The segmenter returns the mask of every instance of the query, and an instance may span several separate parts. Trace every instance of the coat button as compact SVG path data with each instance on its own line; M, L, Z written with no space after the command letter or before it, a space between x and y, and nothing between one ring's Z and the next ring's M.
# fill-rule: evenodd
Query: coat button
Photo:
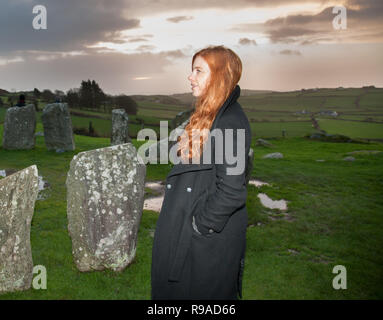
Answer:
M171 188L171 184L167 184L167 188L170 189Z
M193 190L189 187L187 187L187 192L191 192Z
M209 232L210 234L214 232L214 230L213 229L209 229Z

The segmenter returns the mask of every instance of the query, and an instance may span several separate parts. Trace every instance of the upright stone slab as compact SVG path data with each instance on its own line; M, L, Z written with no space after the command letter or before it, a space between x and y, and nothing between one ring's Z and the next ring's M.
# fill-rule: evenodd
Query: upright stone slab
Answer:
M251 177L252 169L253 171L254 155L254 151L251 147L249 150L248 157L248 165L246 169L246 175L245 173L246 181L246 185L247 185Z
M46 146L48 150L59 150L70 151L75 149L75 145L72 126L71 118L68 107L66 103L53 103L45 106L42 113L42 119L44 130L44 137Z
M134 260L136 249L137 235L143 209L146 168L132 143L127 143L80 153L72 159L66 182L67 190L67 205L68 227L69 233L72 239L72 252L76 266L81 271L102 270L106 268L116 271L122 270Z
M36 113L35 108L33 104L28 105L23 107L12 107L7 109L4 122L3 145L3 149L15 150L32 149L35 145L35 134L34 136L36 125Z
M111 145L116 145L131 142L131 139L128 134L128 115L124 109L115 109L113 110L112 111L112 124L111 141Z
M38 173L36 165L32 166L17 172L0 180L0 293L29 289L31 285L33 276L33 265L30 240L30 227L38 192Z

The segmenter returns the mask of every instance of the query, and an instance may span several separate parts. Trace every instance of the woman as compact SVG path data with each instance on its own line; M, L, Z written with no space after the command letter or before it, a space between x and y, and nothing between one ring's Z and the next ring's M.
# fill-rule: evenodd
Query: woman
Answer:
M250 125L247 118L237 100L241 91L237 84L241 77L242 65L238 56L231 50L223 46L211 46L197 52L192 58L192 73L188 78L191 83L193 94L197 98L195 109L185 130L183 138L178 141L179 153L183 161L172 168L166 179L165 195L155 232L152 256L152 299L235 299L242 298L242 276L245 252L247 219L246 202L247 192L244 169L240 174L229 175L227 169L232 167L224 156L216 163L215 149L219 149L218 143L222 143L222 152L217 155L225 155L225 129L234 129L233 150L244 159L247 166L251 137ZM193 129L207 129L203 133L218 129L223 131L223 141L211 142L211 152L212 162L197 164L193 159L201 159L208 144L207 135L202 135L202 144L196 146L195 140L200 142L200 137L193 134ZM238 129L244 129L244 152L238 152L236 134Z

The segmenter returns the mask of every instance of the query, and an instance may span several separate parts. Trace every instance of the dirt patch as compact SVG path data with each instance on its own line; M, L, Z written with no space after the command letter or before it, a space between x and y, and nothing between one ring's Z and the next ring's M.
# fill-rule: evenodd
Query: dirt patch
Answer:
M153 191L154 192L145 192L145 197L143 209L145 210L149 210L154 211L159 213L161 209L164 197L165 191L165 187L162 181L149 181L145 183L145 188L147 188Z
M252 179L250 180L249 180L248 184L253 185L257 187L260 187L264 185L270 185L269 183L263 182L259 180Z
M287 201L282 199L280 200L273 200L263 193L259 193L258 196L258 197L260 200L262 205L270 209L278 209L282 211L286 211L287 209Z

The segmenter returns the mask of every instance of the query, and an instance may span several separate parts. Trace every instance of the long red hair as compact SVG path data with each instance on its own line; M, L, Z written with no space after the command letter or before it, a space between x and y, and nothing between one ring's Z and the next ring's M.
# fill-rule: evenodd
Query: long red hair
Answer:
M210 79L203 93L195 100L195 110L191 116L189 122L185 128L184 134L178 140L178 153L184 161L189 162L192 158L199 159L202 153L204 144L208 136L209 131L214 120L221 106L229 96L241 78L242 70L242 63L239 57L232 50L221 45L222 46L210 46L195 53L192 60L192 68L195 58L199 56L205 60L210 69ZM196 129L193 134L193 129Z

